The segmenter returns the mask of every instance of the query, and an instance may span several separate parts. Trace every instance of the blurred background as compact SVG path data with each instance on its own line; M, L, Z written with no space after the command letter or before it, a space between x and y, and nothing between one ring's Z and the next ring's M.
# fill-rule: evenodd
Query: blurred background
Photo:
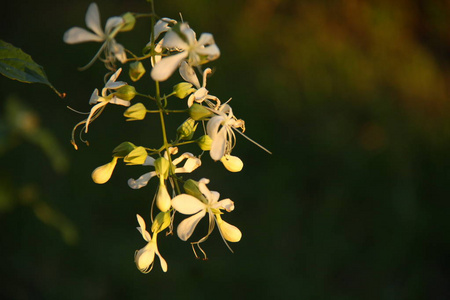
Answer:
M148 218L157 181L138 191L127 187L127 178L136 178L148 171L143 167L118 165L112 179L104 185L97 185L90 179L91 170L110 161L112 148L124 141L150 146L160 145L161 136L157 117L134 123L124 121L122 107L110 105L84 136L91 144L76 151L69 142L73 126L85 118L66 107L89 112L89 97L95 88L102 88L105 71L100 61L83 73L76 70L89 61L101 45L95 42L68 46L62 42L63 33L72 26L85 27L84 18L90 1L21 1L4 3L0 12L0 38L22 49L45 69L51 83L68 97L61 99L43 84L28 85L0 77L0 207L1 299L250 299L450 299L450 224L449 220L450 166L450 1L321 1L255 0L237 1L178 0L154 1L158 15L178 19L180 14L198 34L211 31L221 51L221 58L207 65L215 70L207 85L212 94L231 101L236 116L246 121L246 134L271 150L270 156L240 136L233 152L246 163L241 173L230 173L205 155L204 167L184 178L211 178L210 188L235 201L236 211L223 217L243 231L242 241L232 245L234 255L225 246L216 230L204 245L209 261L196 260L189 245L175 236L159 237L159 250L169 264L169 273L162 273L158 260L151 274L143 275L134 266L133 253L146 244L136 229L136 212ZM149 12L149 5L143 0L98 0L103 25L108 17L128 12ZM116 40L138 54L149 40L150 19L139 19L134 32L121 33ZM135 86L146 94L154 92L147 75ZM167 94L180 77L161 85ZM178 117L168 129L171 133L185 117ZM206 231L205 220L198 225ZM185 149L199 154L195 147ZM128 81L125 72L120 79Z

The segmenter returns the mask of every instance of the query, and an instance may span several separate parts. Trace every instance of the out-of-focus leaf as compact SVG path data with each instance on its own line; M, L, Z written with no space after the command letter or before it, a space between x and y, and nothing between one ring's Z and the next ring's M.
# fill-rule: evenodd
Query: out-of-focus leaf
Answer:
M26 83L40 83L48 85L53 90L63 99L65 95L58 92L49 81L44 71L43 67L34 62L31 57L20 49L0 39L0 73L11 79L20 81Z

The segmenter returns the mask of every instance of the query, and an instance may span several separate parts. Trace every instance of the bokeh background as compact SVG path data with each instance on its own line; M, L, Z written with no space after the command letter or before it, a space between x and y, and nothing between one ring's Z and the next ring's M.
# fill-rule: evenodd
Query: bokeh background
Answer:
M159 238L159 248L169 265L169 273L162 273L158 261L150 274L142 275L133 264L133 253L145 245L136 228L136 213L148 217L156 181L137 191L129 189L126 182L148 171L144 168L119 165L107 185L95 185L89 176L94 168L109 161L112 149L124 140L153 147L162 141L157 117L136 123L124 122L122 107L109 106L85 136L91 144L75 151L69 142L72 127L85 117L66 108L89 111L88 101L93 89L103 87L104 68L99 62L83 73L75 69L87 63L100 46L95 43L67 45L62 42L63 33L72 26L84 27L84 16L90 1L21 1L4 2L0 11L0 38L24 50L44 67L51 83L68 97L60 100L47 86L24 84L0 77L0 207L1 299L335 299L450 299L450 203L450 1L345 1L231 0L227 1L181 0L155 1L158 15L179 19L179 12L197 33L212 32L223 56L210 64L215 73L208 81L208 89L223 100L231 97L235 115L246 120L248 135L274 152L270 156L240 136L234 153L244 160L244 171L233 175L205 156L204 166L189 178L211 177L210 188L235 201L236 210L224 217L243 231L243 241L232 245L235 253L229 252L216 231L204 245L209 261L195 260L190 245L173 236ZM103 25L107 17L129 12L149 12L149 5L143 0L98 0ZM150 20L139 20L134 32L119 34L118 41L137 54L149 40ZM150 81L137 85L143 91L153 92ZM163 89L170 92L175 79L164 84Z

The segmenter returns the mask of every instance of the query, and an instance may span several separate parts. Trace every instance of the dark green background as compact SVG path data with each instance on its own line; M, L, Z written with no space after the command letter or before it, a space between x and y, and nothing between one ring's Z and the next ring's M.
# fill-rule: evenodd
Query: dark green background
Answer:
M122 107L110 105L85 136L91 143L75 151L69 143L71 128L84 117L65 108L89 111L88 101L93 89L102 87L104 70L99 62L87 71L79 72L75 68L86 64L100 46L96 43L65 45L62 40L63 33L72 26L84 27L84 17L89 1L10 1L0 9L0 38L21 48L43 66L55 87L69 96L61 100L46 86L24 84L0 77L0 254L0 299L239 299L450 299L449 219L450 167L450 4L445 1L259 1L155 0L159 15L178 19L179 11L197 33L212 32L221 51L221 58L209 64L215 72L208 82L210 93L224 100L230 98L235 114L246 121L248 135L270 149L274 155L268 155L240 136L233 153L243 159L245 166L242 172L233 175L205 155L204 166L192 174L190 179L211 178L209 187L235 202L236 210L223 218L242 229L242 241L233 245L234 255L228 251L216 231L204 245L209 257L207 262L195 260L189 245L172 236L159 238L159 249L169 265L169 273L162 273L158 261L150 274L142 275L134 266L133 253L146 244L136 229L136 212L147 217L157 181L138 191L128 189L126 179L138 177L148 169L119 165L110 182L101 186L93 183L89 175L94 168L109 161L111 150L123 140L155 147L161 143L159 119L153 117L137 123L124 122ZM98 1L103 25L108 17L129 11L149 12L146 1ZM121 34L116 39L137 54L149 40L150 20L139 20L135 32ZM11 116L6 99L12 95L27 107L25 117L30 127L24 126L23 114ZM152 93L153 89L147 75L138 89ZM177 80L161 85L167 93ZM179 123L184 117L173 117Z

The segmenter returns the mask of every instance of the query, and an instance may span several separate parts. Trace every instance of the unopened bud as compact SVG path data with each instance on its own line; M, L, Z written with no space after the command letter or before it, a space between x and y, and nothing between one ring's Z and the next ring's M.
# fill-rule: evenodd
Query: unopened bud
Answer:
M189 114L191 118L198 121L199 120L204 120L212 116L214 114L204 106L197 104L194 103L189 109Z
M138 147L137 147L133 150L126 156L124 158L124 162L128 164L126 165L141 165L145 162L148 155L147 152L144 147L140 146Z
M120 31L122 32L129 31L133 29L136 21L136 19L133 13L128 12L123 15L122 14L123 21L124 19L124 24L121 28Z
M115 148L113 150L113 156L118 158L122 158L126 156L137 147L133 144L129 142L123 142Z
M166 159L167 158L161 157L157 159L156 159L154 163L156 173L157 173L161 180L163 180L167 178L169 174L170 162Z
M146 71L143 65L140 61L135 61L137 62L130 63L129 76L130 77L132 81L136 82L137 81L144 75Z
M159 187L156 200L156 204L159 210L163 212L167 212L170 209L171 205L171 199L166 187L164 183L163 183L159 185Z
M152 232L157 233L161 232L169 226L171 221L170 214L169 212L163 212L161 211L156 217L152 225L151 230Z
M178 127L177 132L178 135L180 139L188 140L192 139L198 124L196 124L195 120L191 119L193 118L189 118Z
M114 95L121 99L128 101L132 100L136 95L136 91L134 87L129 85L125 85L116 90L116 92L114 92Z
M137 103L127 109L124 113L124 115L127 119L127 121L131 121L142 120L145 118L147 111L146 107L141 103Z
M94 182L98 184L103 184L107 182L111 177L117 162L118 158L116 157L115 156L111 162L104 165L98 167L92 172L91 176Z
M207 151L211 149L212 141L212 140L208 135L204 135L197 139L197 143L200 148L204 151Z
M207 199L205 198L199 189L198 184L198 182L191 179L189 179L184 183L183 188L187 194L191 195L205 203L208 203Z
M185 82L181 82L173 87L173 90L178 98L183 99L187 96L196 91L194 88L192 88L193 85L189 83Z

